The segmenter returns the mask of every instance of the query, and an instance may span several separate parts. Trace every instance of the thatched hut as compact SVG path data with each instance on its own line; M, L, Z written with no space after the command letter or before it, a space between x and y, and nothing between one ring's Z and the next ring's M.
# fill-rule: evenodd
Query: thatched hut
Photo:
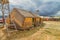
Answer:
M21 9L15 8L14 8L11 13L10 15L11 15L12 22L13 20L14 22L18 28L22 29L26 29L32 27L33 26L32 23L33 25L33 20L34 16L29 12ZM8 20L8 19L7 18L7 20Z

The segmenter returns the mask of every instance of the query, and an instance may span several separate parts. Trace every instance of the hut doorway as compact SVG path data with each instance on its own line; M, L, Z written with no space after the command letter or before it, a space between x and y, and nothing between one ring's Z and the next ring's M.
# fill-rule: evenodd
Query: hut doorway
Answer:
M33 23L34 28L36 25L36 18L33 18L33 22L32 20Z

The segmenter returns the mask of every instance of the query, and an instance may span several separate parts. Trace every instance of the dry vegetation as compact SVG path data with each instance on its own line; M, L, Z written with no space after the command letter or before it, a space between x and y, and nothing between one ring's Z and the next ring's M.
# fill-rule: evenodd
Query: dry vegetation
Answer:
M0 29L0 34L2 34L0 35L0 40L60 40L60 22L55 22L55 21L48 21L48 22L44 22L45 23L45 26L44 25L39 27L36 27L29 30L25 30L25 31L18 31L16 32L15 31L10 33L10 37L5 36L7 35L6 31L4 29ZM43 26L44 26L44 27ZM43 28L42 27L43 27Z

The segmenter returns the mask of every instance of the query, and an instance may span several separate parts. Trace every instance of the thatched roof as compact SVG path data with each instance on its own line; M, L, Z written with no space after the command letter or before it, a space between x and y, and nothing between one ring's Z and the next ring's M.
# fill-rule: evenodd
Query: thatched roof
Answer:
M25 17L34 17L30 12L22 9L14 8L14 10L15 10L21 15Z
M41 17L37 14L32 14L36 17Z
M34 17L40 17L40 15L30 12Z

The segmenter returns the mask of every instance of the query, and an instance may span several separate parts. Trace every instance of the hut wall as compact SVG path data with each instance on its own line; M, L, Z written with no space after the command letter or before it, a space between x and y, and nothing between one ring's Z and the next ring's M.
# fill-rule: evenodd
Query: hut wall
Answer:
M24 26L22 25L24 20L24 18L20 13L15 11L15 14L14 15L15 19L14 19L17 23L18 25L19 23L20 27Z
M40 18L36 18L38 17L34 18L34 25L36 26L40 25Z
M43 18L40 18L40 23L43 23Z
M32 22L33 24L32 20L33 22L32 18L25 18L23 27L26 28L32 27Z
M11 20L15 22L16 22L21 28L24 20L24 17L19 14L16 10L13 10L10 15L11 15ZM6 20L6 21L9 25L10 22L10 20L9 16Z

